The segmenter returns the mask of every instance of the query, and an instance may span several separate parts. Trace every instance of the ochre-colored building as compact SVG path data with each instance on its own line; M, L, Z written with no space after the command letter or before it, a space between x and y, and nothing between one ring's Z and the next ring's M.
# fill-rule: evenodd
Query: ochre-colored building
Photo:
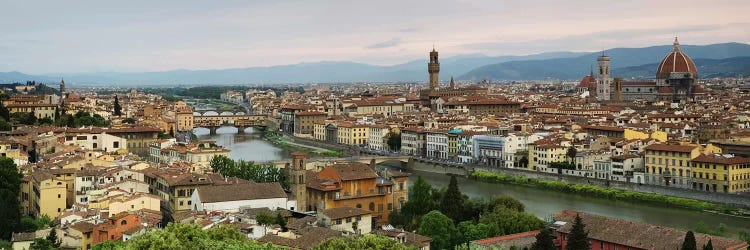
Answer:
M693 171L691 167L690 161L701 154L699 145L680 145L658 144L653 144L645 147L645 175L647 184L672 186L682 188L692 188L692 182L691 177Z
M323 123L327 118L327 113L318 111L300 111L295 114L294 119L294 134L299 135L311 135L314 133L315 123Z
M23 213L34 217L47 216L52 219L56 218L66 209L67 191L65 181L57 177L48 171L42 170L37 170L29 175L25 176L22 182L20 196L21 208Z
M308 172L306 177L307 181L307 198L308 210L323 210L332 208L351 207L366 209L372 211L375 225L384 225L388 223L388 216L390 212L401 207L408 197L408 174L388 170L381 177L369 165L361 163L345 163L327 166L318 173Z
M750 158L738 157L730 155L700 155L692 160L692 189L716 192L733 193L747 192L750 191Z

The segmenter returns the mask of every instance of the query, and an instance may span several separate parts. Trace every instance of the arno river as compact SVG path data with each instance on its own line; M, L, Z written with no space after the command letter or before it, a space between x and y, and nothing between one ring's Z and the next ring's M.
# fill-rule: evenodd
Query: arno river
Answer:
M485 183L459 177L459 186L462 192L473 198L487 198L501 194L512 196L524 203L527 211L541 218L546 218L565 209L581 211L633 221L665 226L693 230L698 222L702 221L709 226L715 228L721 223L725 224L728 231L735 234L741 230L750 231L750 219L684 209L608 200L558 192L523 186L514 185ZM262 135L251 128L246 129L244 134L235 134L236 129L232 127L223 127L217 131L217 135L209 135L208 129L196 129L196 133L201 140L213 140L231 150L230 157L234 159L242 159L260 162L287 159L289 152L274 145L262 139ZM446 187L449 181L449 177L442 174L418 172L412 174L412 180L421 175L427 182L435 187Z

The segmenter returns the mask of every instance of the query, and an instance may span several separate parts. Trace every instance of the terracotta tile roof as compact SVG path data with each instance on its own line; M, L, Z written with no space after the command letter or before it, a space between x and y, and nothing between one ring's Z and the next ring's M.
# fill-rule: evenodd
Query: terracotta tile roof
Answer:
M658 144L653 144L648 146L644 149L649 150L658 151L679 152L688 153L697 148L697 146L683 145Z
M288 197L278 182L272 182L270 183L248 183L228 185L210 186L202 186L197 188L196 190L201 201L205 203L218 202L234 201L263 199L284 198Z
M738 157L728 157L713 155L701 155L691 160L693 162L710 163L714 163L728 165L750 163L750 158Z
M495 246L500 245L504 247L508 247L514 246L519 247L527 247L533 244L536 240L536 235L540 233L539 229L534 231L524 232L520 233L490 238L482 239L474 241L475 244L486 246ZM502 248L500 249L506 249Z
M686 235L686 231L672 228L628 221L625 220L566 210L555 216L557 220L566 222L565 225L558 229L558 233L569 234L575 217L578 213L588 232L589 238L618 244L640 249L679 249ZM711 239L714 249L746 249L747 243L741 240L708 235L699 233L695 233L696 242L698 246L704 245Z
M339 207L337 208L331 208L321 211L322 214L328 217L333 220L347 218L364 215L372 214L372 211L367 210L358 208L348 207Z

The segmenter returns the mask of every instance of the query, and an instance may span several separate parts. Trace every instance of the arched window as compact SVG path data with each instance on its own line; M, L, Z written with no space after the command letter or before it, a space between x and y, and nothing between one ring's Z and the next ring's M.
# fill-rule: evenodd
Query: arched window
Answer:
M127 221L126 220L122 220L121 223L121 225L127 225Z
M371 211L375 211L375 204L372 202L370 202L369 205L369 210Z

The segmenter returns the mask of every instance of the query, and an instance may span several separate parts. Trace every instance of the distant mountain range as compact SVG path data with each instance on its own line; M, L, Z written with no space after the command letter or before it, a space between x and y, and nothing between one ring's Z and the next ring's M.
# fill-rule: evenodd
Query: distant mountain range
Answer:
M103 85L107 84L128 85L178 85L272 83L357 82L392 82L396 81L423 82L427 80L427 54L425 58L390 66L381 66L345 61L330 61L263 67L210 70L179 70L155 72L116 72L69 74L30 75L19 72L0 72L0 83L21 82L32 80L55 83L63 76L66 81L75 85ZM441 79L447 81L451 76L465 80L478 80L488 78L499 80L560 79L579 79L596 66L596 58L601 52L551 52L524 56L501 56L465 55L441 58ZM724 43L700 46L682 45L682 49L696 61L701 77L747 75L749 69L750 45L738 43ZM671 45L640 48L618 48L606 50L604 54L611 56L614 76L630 78L653 78L656 66L671 49Z
M458 79L474 80L486 78L508 80L566 79L578 79L589 73L590 69L596 69L596 58L602 54L602 53L591 53L575 57L540 60L513 61L486 65L469 71ZM611 56L611 66L613 70L613 76L654 78L656 66L671 49L671 45L640 48L618 48L605 50L603 54ZM682 45L680 49L690 56L695 62L701 77L708 77L709 75L703 74L701 68L722 70L714 63L723 63L722 61L702 59L724 59L750 56L750 45L738 43L724 43L701 46ZM652 70L654 74L646 74L645 69ZM709 74L719 74L723 72L714 71ZM617 75L620 71L624 75ZM648 68L650 64L653 68Z

